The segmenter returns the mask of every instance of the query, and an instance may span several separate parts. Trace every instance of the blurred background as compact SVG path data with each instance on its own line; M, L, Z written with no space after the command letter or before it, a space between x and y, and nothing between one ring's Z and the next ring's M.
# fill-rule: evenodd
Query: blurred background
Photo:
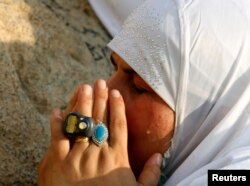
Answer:
M100 78L106 79L112 73L113 69L109 59L110 51L105 47L111 37L106 31L91 8L87 0L0 0L0 185L36 185L38 164L46 150L50 140L49 117L51 110L56 107L64 109L73 91L78 84L85 83L93 83L95 79Z

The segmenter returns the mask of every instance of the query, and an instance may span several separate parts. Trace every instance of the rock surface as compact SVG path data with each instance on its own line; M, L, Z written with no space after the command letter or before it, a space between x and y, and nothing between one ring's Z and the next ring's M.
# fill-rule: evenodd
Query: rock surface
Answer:
M109 61L109 52L106 45L111 38L103 28L88 4L87 0L0 0L0 110L0 185L36 185L37 173L37 166L50 141L49 116L51 110L55 107L65 108L67 102L75 87L81 83L91 83L96 79L101 77L107 78L112 71L112 67Z

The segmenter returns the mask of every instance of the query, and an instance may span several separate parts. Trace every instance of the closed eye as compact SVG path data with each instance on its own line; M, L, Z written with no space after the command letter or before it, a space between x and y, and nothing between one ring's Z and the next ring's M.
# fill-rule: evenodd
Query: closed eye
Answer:
M110 58L110 59L116 71L118 70L118 65L120 69L121 68L122 71L127 74L134 74L135 72L132 68L124 67L121 65L116 64L118 63L113 56L112 54Z
M133 85L135 90L140 93L150 92L152 90L150 86L137 74L135 73L133 76Z

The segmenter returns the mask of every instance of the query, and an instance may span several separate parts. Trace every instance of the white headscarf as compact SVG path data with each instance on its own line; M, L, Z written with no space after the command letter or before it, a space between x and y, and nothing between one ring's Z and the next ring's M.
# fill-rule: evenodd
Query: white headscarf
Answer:
M135 70L176 113L175 131L170 150L170 159L165 171L166 175L170 176L165 185L169 186L184 185L195 185L199 186L207 184L207 169L250 169L250 47L250 0L149 0L133 12L126 21L122 31L107 45L119 55Z
M89 2L103 24L111 35L112 36L113 36L121 30L122 25L124 21L130 13L144 1L145 0L89 0Z

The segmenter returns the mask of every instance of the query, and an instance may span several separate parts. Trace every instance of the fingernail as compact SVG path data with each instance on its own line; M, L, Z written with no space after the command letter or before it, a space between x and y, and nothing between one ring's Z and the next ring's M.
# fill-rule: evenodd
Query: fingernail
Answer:
M114 89L114 90L111 91L111 95L112 97L116 97L116 98L120 97L120 92L119 91Z
M99 89L106 89L106 81L101 79L99 81L98 79L97 85Z
M83 93L88 96L90 96L92 93L92 89L89 85L85 85L83 88Z
M159 166L160 167L162 163L162 156L159 152L156 156L156 162L155 162L157 166Z

